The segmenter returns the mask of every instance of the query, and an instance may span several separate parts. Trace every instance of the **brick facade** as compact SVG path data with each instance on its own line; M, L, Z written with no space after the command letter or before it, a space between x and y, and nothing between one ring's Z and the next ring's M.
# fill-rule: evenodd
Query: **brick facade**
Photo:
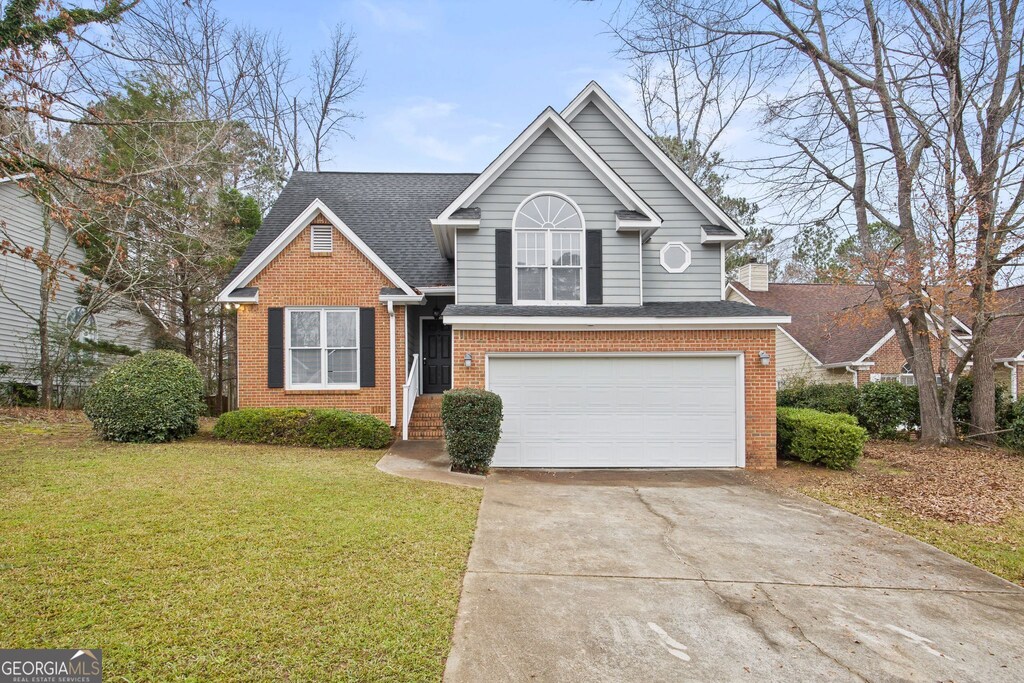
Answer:
M744 352L746 436L746 467L757 469L775 468L776 463L776 424L775 409L776 391L774 357L775 330L692 330L537 331L474 330L454 330L455 359L462 359L467 352L473 355L473 365L467 368L463 363L455 363L454 387L485 387L485 355L490 352L634 352L713 351ZM771 365L762 365L758 355L761 350L773 355Z
M310 253L310 230L306 227L250 284L259 288L259 304L243 304L238 311L238 407L331 407L372 414L386 421L390 421L390 382L389 317L386 306L379 302L380 288L396 286L344 237L336 231L332 253ZM267 385L267 308L290 306L346 306L375 308L375 386L352 390L302 390L270 389ZM396 415L399 428L402 414L401 386L405 380L405 306L395 306L396 346Z
M886 375L901 374L904 365L907 361L897 339L894 335L871 356L865 359L869 362L873 362L874 366L863 366L858 369L858 386L863 386L870 382L871 374L881 374ZM940 354L940 340L933 335L930 340L930 344L934 367L937 373Z

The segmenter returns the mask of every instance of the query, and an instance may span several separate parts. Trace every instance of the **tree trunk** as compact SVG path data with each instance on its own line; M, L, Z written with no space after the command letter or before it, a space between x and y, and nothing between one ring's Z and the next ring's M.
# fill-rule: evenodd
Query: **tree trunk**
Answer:
M995 382L993 362L993 351L989 333L985 333L976 343L973 355L973 390L970 408L971 422L969 433L973 435L984 435L977 438L987 441L994 441L996 436L992 433L996 430Z

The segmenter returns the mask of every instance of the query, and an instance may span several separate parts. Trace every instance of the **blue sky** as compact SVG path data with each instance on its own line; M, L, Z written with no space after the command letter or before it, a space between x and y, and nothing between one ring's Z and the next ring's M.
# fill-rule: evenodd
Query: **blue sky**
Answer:
M221 0L217 7L234 22L277 31L292 51L296 70L304 70L312 51L325 45L330 28L341 19L355 31L359 47L358 68L365 72L366 83L353 105L365 117L349 126L352 139L341 135L333 145L327 169L377 171L480 171L547 105L561 108L592 79L597 80L629 111L634 107L632 92L624 76L625 65L615 57L616 40L604 25L619 4L615 0L588 2L568 0L462 0L407 2L399 0L284 0Z

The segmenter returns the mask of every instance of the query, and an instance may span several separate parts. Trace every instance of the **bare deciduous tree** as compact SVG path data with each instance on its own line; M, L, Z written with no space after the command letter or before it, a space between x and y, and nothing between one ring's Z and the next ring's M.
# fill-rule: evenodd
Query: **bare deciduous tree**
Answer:
M807 221L851 224L860 242L864 267L882 300L919 386L923 442L948 443L955 435L952 406L955 383L973 359L980 403L990 399L991 358L985 357L987 322L994 316L992 290L997 273L1021 255L1024 148L1022 141L1022 24L1018 0L918 1L833 0L828 3L766 0L736 0L714 3L703 0L651 0L647 9L665 21L688 28L678 34L688 38L696 26L701 40L740 50L770 54L785 70L780 72L764 110L765 141L780 148L753 169ZM935 324L957 313L975 320L975 332L961 356L950 358L951 326ZM872 237L876 223L895 237L896 248L879 253ZM984 430L991 421L982 408L978 427ZM933 336L939 335L939 359L932 351Z

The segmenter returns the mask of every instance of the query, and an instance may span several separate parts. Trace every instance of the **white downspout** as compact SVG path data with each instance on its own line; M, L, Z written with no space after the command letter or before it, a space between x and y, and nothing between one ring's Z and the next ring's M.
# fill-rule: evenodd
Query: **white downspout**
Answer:
M1002 364L1010 370L1010 377L1011 397L1014 402L1018 401L1017 380L1018 367L1015 363L1005 362Z
M389 317L390 366L390 423L391 427L396 427L396 326L394 306L393 301L388 301L387 306Z
M853 366L846 366L845 370L853 374L853 386L857 389L859 385L858 383L859 375L857 369Z

